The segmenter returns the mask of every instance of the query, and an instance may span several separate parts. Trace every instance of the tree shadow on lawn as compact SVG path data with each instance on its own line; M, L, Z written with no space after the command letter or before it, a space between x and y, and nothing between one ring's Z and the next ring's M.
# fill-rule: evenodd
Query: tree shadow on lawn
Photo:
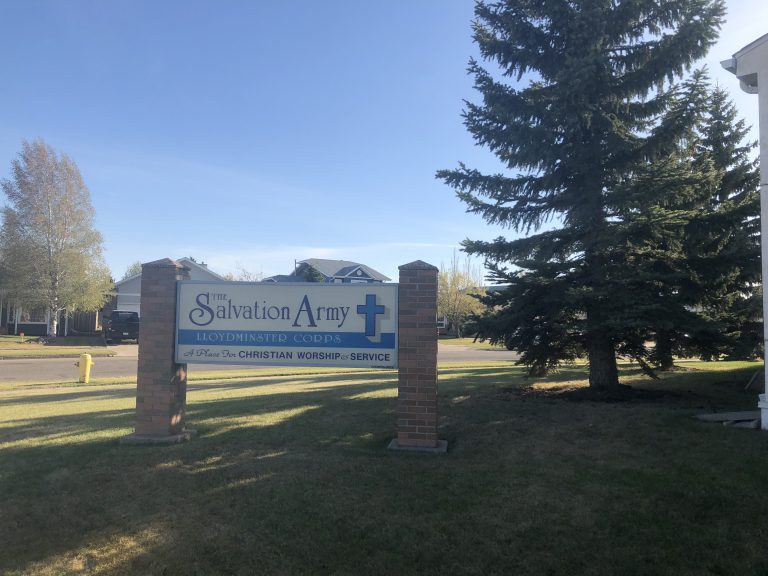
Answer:
M136 398L136 388L133 386L126 388L121 385L121 388L116 388L100 389L96 390L92 387L82 388L74 386L67 390L79 390L77 391L64 391L53 394L23 394L31 391L28 389L22 390L11 397L7 397L5 393L0 393L4 396L0 402L0 407L5 406L31 404L29 405L70 402L78 402L86 400L102 400ZM36 388L44 387L42 384Z
M328 384L327 389L331 390L336 388L345 387L349 381L358 382L364 380L370 381L373 387L385 382L394 386L397 386L397 372L374 372L372 373L325 374L290 375L286 376L251 376L235 379L226 379L196 380L188 383L188 391L194 391L213 390L217 391L238 390L269 386L278 386L282 383L289 387L304 382L311 383L313 389L321 389L323 384Z
M586 366L569 366L561 368L546 377L522 377L522 385L518 382L505 386L500 386L496 396L501 400L523 399L554 400L575 402L640 403L650 403L663 404L682 409L695 409L711 411L740 408L751 409L755 406L754 394L745 393L744 388L754 373L756 365L724 371L709 371L687 367L680 370L658 373L659 380L650 379L635 363L621 363L620 368L620 389L607 391L591 389L588 385L588 375Z
M134 409L129 409L74 413L61 416L49 416L34 418L19 419L11 422L0 424L0 447L3 451L0 455L0 463L6 451L15 450L12 445L25 441L29 443L58 444L68 444L64 440L68 437L86 437L101 431L132 426L134 419Z
M320 450L336 444L367 450L373 443L380 449L394 433L394 406L392 397L364 399L365 394L394 388L390 375L378 382L331 386L332 377L301 378L318 387L302 392L281 393L278 387L271 393L227 399L196 401L194 395L215 388L209 384L196 391L191 385L188 422L199 429L200 436L187 445L144 448L117 446L117 437L133 428L134 409L26 418L3 428L2 440L7 443L30 438L42 439L36 446L18 445L0 450L0 492L9 497L0 506L3 521L0 533L4 543L0 557L0 570L27 566L48 556L76 549L103 531L117 535L128 525L143 525L143 513L164 515L169 512L162 499L177 501L182 509L189 495L195 503L201 498L200 479L218 469L217 482L202 481L206 490L216 487L234 466L249 468L262 455L315 449ZM246 385L223 385L219 391L244 391L264 386L263 381ZM33 404L63 401L67 394L26 399ZM189 483L190 491L177 494L179 487ZM217 466L209 465L210 458L224 460ZM309 405L315 413L310 415L304 409ZM85 397L73 391L69 396ZM81 439L69 444L67 438Z
M745 495L758 494L767 470L764 445L751 437L671 419L668 410L638 412L637 407L561 402L499 402L495 393L513 377L496 368L475 372L471 382L445 375L440 394L441 436L452 440L452 452L442 456L391 453L384 448L396 431L396 403L391 375L362 380L356 375L337 387L332 376L300 377L309 389L264 391L264 382L231 385L219 389L244 393L234 398L197 398L216 391L213 384L189 392L188 422L200 435L185 445L142 447L117 446L116 439L132 422L133 410L26 420L26 429L52 433L84 431L95 439L58 446L28 447L0 450L0 505L1 570L176 574L279 573L535 573L595 572L594 566L617 566L627 574L668 570L694 574L726 555L730 568L754 569L766 503L748 504ZM738 536L702 533L700 526L719 523L730 531L728 505L738 510ZM701 450L704 462L680 461L684 454ZM696 539L705 541L706 549L690 556Z

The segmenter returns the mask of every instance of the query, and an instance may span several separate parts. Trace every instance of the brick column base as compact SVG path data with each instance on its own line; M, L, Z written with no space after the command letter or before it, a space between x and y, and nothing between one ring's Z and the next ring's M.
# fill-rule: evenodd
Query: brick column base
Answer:
M389 445L389 449L443 453L447 451L447 442L438 438L437 387L437 328L436 324L437 304L437 268L420 260L399 267L398 359L399 366L398 393L398 417L397 436Z
M170 259L165 259L142 265L141 294L141 311L137 381L136 416L135 432L120 441L127 444L174 443L188 440L194 432L185 428L184 422L186 406L187 365L176 363L174 354L176 317L177 281L189 279L189 269Z

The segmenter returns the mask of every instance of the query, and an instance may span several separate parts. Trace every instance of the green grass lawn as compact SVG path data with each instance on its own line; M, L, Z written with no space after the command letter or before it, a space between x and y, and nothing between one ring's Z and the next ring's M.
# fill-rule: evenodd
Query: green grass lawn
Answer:
M116 354L107 348L101 337L61 337L49 342L38 342L37 337L23 337L12 335L0 335L0 359L27 358L67 357L77 357L81 354L88 353L95 357L112 356Z
M391 371L205 379L201 374L188 387L188 425L199 432L191 443L169 446L120 446L117 439L132 431L135 383L127 380L83 386L0 385L0 574L383 574L645 575L762 574L768 572L768 434L698 422L693 414L724 409L755 409L757 393L742 390L757 364L687 362L686 370L664 375L662 382L645 381L632 366L623 366L622 380L648 392L643 400L606 403L568 400L562 391L584 385L585 368L576 365L546 379L524 379L522 369L504 364L440 368L440 436L449 441L449 453L437 456L386 451L396 423L396 374Z

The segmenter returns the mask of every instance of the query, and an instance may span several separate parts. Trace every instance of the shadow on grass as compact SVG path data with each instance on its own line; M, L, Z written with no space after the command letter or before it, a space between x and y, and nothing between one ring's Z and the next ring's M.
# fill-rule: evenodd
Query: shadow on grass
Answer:
M337 444L364 451L381 449L392 434L394 405L391 397L364 399L364 395L394 388L390 375L361 383L340 384L329 375L300 379L312 388L284 393L277 386L267 394L259 391L268 383L261 381L190 386L188 421L200 434L190 445L143 448L117 446L118 434L126 433L133 423L133 410L103 410L99 412L24 418L5 426L0 433L0 490L5 496L0 504L2 548L0 555L0 571L29 568L36 562L74 550L106 534L141 533L145 526L163 523L169 505L184 508L188 505L205 508L207 493L226 493L230 475L237 472L237 486L251 485L253 475L278 479L291 475L293 483L304 477L290 458L285 466L277 463L298 452L327 450ZM92 394L73 392L26 399L34 411L35 405L93 398ZM250 389L254 394L235 398L195 399L196 394L246 392ZM32 437L41 441L34 445L7 445ZM95 396L123 398L125 393ZM238 522L248 525L251 521L238 515ZM301 409L312 405L312 413ZM149 548L163 544L152 541ZM269 468L262 472L262 460ZM180 527L184 534L190 527Z
M385 382L397 386L397 374L382 372L381 373L349 374L313 374L289 376L270 376L264 377L252 376L235 380L226 379L193 381L188 384L188 390L193 391L214 390L218 391L239 390L267 386L275 386L275 380L284 381L292 386L297 382L306 382L315 389L322 388L330 390L347 386L346 382L352 381L369 380L372 386L378 386ZM327 384L324 388L321 384Z
M0 425L0 449L7 450L14 450L8 445L24 440L31 440L39 443L51 438L61 439L67 436L87 437L92 434L99 431L125 427L133 424L134 414L134 409L124 409L94 412L71 413L64 416L51 416L18 420Z
M51 394L42 394L18 395L8 398L3 398L0 402L0 406L25 405L46 404L64 402L79 402L89 400L100 400L136 398L136 392L134 387L128 388L119 388L99 390L93 389L97 386L78 386L74 384L68 391ZM70 391L76 389L80 391Z
M133 411L107 407L97 412L34 418L35 397L28 417L3 431L60 441L0 450L0 538L0 572L204 574L291 573L387 574L436 573L600 573L600 567L627 574L658 573L695 574L735 570L753 572L761 562L762 520L768 509L761 496L768 467L764 439L744 432L703 426L661 407L530 400L500 403L497 392L505 387L531 387L536 383L520 377L520 369L441 370L441 436L451 441L451 453L439 457L388 452L385 447L396 431L395 383L392 375L309 376L198 384L189 386L188 423L200 433L192 442L176 446L120 447L116 439L132 426ZM558 375L560 384L584 379L583 369ZM60 395L48 395L47 403L61 402Z

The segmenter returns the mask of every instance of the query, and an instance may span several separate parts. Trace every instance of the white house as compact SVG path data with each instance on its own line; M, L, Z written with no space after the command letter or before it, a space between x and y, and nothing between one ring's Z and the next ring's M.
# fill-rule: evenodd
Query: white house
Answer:
M114 309L140 312L141 282L142 274L137 274L115 283L115 290L116 300ZM190 279L208 281L216 280L220 281L225 279L211 270L203 263L199 263L189 258L185 257L176 261L190 269Z

